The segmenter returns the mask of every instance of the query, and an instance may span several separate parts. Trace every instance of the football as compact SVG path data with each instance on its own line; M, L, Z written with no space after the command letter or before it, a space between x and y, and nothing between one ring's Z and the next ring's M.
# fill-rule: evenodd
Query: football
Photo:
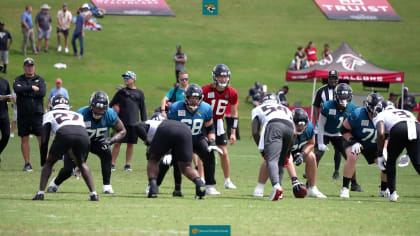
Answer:
M304 184L300 184L299 187L294 187L293 190L294 196L297 198L305 198L307 194L307 189L305 185Z

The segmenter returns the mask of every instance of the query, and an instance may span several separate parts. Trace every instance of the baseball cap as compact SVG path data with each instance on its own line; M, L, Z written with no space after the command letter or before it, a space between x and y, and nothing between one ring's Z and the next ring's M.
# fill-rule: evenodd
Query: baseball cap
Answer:
M62 79L61 78L57 78L56 80L56 84L62 84Z
M89 6L88 3L84 3L82 6L82 8L88 8L89 10Z
M177 49L181 49L183 47L181 45L177 45L176 48Z
M396 93L392 92L391 91L390 96L398 96Z
M136 80L136 74L135 73L131 71L129 71L125 72L123 75L122 73L122 77L128 77L133 79Z
M67 4L65 2L62 7L65 8L63 7L67 7Z
M331 70L330 72L329 70L328 77L331 78L337 78L338 80L338 72L335 70Z
M34 65L35 63L33 59L29 57L25 59L23 65L24 63L24 66Z

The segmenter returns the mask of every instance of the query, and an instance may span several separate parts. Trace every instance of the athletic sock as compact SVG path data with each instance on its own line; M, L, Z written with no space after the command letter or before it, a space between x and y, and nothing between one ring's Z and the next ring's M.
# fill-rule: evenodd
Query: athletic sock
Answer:
M91 192L90 191L90 196L97 195L97 192L95 191Z
M387 188L387 182L382 182L381 180L381 191L385 191Z
M175 191L181 191L181 185L175 185Z
M343 187L349 188L349 184L351 179L343 176Z
M257 186L257 188L262 189L264 189L264 185L266 184L262 183L259 183L258 181Z
M44 191L39 190L37 194L40 195L44 195Z

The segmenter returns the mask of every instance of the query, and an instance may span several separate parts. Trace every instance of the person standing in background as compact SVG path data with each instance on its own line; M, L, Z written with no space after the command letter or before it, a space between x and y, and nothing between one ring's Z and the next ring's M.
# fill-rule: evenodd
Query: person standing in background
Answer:
M64 96L68 99L69 99L69 95L67 89L63 87L62 86L62 80L61 78L57 78L56 81L56 87L51 89L51 90L48 96L48 100L47 104L50 105L51 103L51 98L56 95L60 94ZM48 110L50 110L49 108Z
M8 56L9 50L13 42L11 34L6 30L4 30L4 25L5 25L3 21L0 21L0 61L4 62L3 63L3 68L1 71L5 74L7 73L6 68L7 70L8 60Z
M280 104L284 106L288 106L286 95L288 93L289 87L286 85L284 85L281 90L277 93L277 97L279 101Z
M57 52L61 52L62 49L61 44L61 35L64 35L65 49L65 53L69 53L68 46L68 37L71 24L72 20L72 16L71 12L67 10L67 4L63 4L63 6L62 10L58 11L57 16L58 21L57 30L57 39L58 43Z
M73 33L72 40L72 44L73 48L74 56L78 56L78 53L76 45L76 39L79 39L80 47L80 53L79 58L80 60L83 56L84 52L84 45L83 41L84 39L85 21L85 17L82 13L81 15L81 9L78 9L77 14L76 22L76 26Z
M177 51L174 55L173 58L175 63L175 67L176 83L178 83L178 74L181 72L187 71L185 69L185 64L187 60L187 56L186 54L182 52L182 47L181 45L177 45L176 47Z
M0 145L0 163L1 161L1 154L7 145L8 142L10 137L10 125L8 112L8 108L7 101L8 103L11 99L11 92L9 84L7 80L3 78L0 77L0 130L1 134Z
M22 53L25 57L26 55L27 41L30 40L31 46L33 53L33 54L37 55L38 53L37 49L36 49L34 36L33 27L32 15L31 14L32 10L32 6L28 5L27 5L24 12L21 17L21 25L23 36L22 49Z
M51 8L46 4L41 5L41 10L37 15L35 19L38 35L38 51L42 50L41 49L41 45L42 41L43 38L45 41L44 48L44 52L48 53L49 40L51 33L52 29L51 24L52 20L50 15L48 11Z
M16 94L13 90L12 92L12 99L11 97L13 112L12 121L10 131L10 137L13 138L14 138L15 126L16 128L17 120L17 111L16 98Z

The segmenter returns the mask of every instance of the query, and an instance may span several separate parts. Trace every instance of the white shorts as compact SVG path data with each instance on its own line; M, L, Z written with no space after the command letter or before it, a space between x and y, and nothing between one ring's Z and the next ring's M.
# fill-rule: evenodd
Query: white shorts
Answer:
M0 62L3 62L3 64L8 64L8 50L0 50Z

